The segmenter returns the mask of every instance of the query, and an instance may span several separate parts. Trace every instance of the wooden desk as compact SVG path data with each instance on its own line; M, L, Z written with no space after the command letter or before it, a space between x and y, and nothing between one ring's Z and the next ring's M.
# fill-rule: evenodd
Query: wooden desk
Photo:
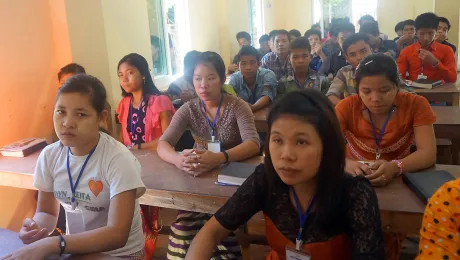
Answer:
M155 151L134 151L135 155L143 166L142 178L147 188L146 193L140 199L141 204L206 213L214 213L233 195L237 188L220 186L215 184L219 170L215 170L200 177L193 177L178 169L174 166L161 160ZM424 203L403 183L401 179L397 179L384 188L376 188L383 224L386 230L397 232L418 233L425 207ZM12 158L0 157L0 185L22 188L33 189L33 171L38 153L25 158ZM456 177L460 179L460 166L437 165L433 170L447 170ZM255 157L247 162L257 164L263 161L263 157Z
M423 96L424 97L429 101L434 102L447 102L449 106L459 106L459 101L460 93L458 89L456 87L454 83L447 83L442 86L429 90L425 89L421 89L413 88L413 91L419 95Z
M432 108L438 118L434 126L435 133L437 138L446 138L452 140L452 163L455 165L459 165L460 147L460 107L446 107L434 106Z
M256 112L254 114L255 125L258 132L267 132L268 130L267 118L270 111L271 110L271 106L269 106Z

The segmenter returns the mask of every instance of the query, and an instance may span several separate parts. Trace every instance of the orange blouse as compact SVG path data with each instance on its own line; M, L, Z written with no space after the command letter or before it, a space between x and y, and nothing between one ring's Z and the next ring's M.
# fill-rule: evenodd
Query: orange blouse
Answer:
M380 159L387 160L401 159L409 155L410 147L414 140L414 127L425 125L433 125L436 121L436 116L425 98L412 93L400 92L396 96L394 104L396 108L395 115L389 120L379 145ZM353 95L341 101L336 107L336 113L340 123L342 131L347 141L346 157L355 160L375 160L376 156L376 146L371 124L368 120L364 118L363 112L366 108L359 95ZM377 137L381 132L377 127L376 131Z
M446 183L431 197L426 208L423 220L422 228L420 233L419 254L416 260L433 259L460 259L460 178Z

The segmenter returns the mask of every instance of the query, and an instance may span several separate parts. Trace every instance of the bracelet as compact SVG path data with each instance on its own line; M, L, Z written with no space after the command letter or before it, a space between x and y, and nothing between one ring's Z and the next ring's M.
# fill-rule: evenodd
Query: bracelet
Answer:
M395 163L399 169L399 173L396 175L398 176L402 175L403 171L403 167L404 167L403 163L399 160L392 160L391 162Z
M226 151L222 151L222 152L224 155L226 160L225 163L226 165L229 161L229 156L227 152Z
M59 241L60 254L58 255L62 256L65 250L66 246L66 242L63 236L61 234L60 237L60 243Z

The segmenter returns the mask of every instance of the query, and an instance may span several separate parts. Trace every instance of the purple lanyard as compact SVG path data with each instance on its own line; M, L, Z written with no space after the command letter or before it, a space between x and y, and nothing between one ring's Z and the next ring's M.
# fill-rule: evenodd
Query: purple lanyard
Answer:
M212 130L212 136L214 140L215 134L215 129L217 122L217 121L221 107L221 106L223 102L223 94L222 94L220 102L214 118L212 122L211 121L208 116L205 104L204 105L204 101L202 101L202 105L204 109L205 113L205 117Z

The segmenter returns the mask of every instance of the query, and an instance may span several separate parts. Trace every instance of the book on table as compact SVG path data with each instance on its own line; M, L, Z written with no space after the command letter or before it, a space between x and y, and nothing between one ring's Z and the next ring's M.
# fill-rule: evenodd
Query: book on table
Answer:
M435 81L426 79L420 79L416 81L408 81L410 80L405 81L405 85L409 87L419 88L424 89L432 89L440 86L444 84L444 81L442 80Z
M16 142L12 144L0 148L0 151L3 156L12 157L25 157L45 147L47 144L45 139L33 138L28 138Z
M407 173L403 175L403 180L414 193L422 200L426 203L437 190L445 183L455 179L449 172L445 171L429 171L425 172Z
M222 172L218 175L218 179L217 183L221 185L237 186L241 186L246 179L254 172L256 167L258 166L257 164L253 164L236 162L232 162L224 168Z

